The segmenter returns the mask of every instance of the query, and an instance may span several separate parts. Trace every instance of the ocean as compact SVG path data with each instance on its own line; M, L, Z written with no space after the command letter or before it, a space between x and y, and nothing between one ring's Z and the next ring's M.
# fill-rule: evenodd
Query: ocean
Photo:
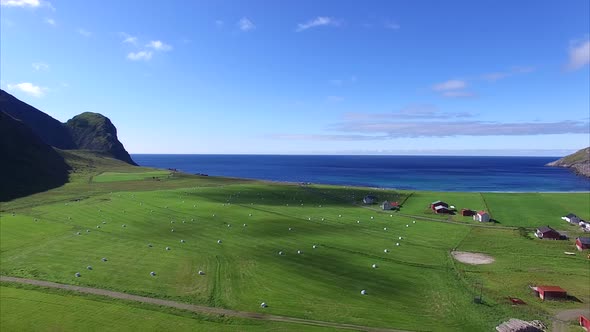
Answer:
M306 182L328 184L416 190L490 192L553 192L590 191L590 179L575 175L568 169L548 167L543 165L560 157L508 157L458 156L338 156L304 155L181 155L135 154L131 157L141 166L161 168L174 168L187 173L203 173L212 176L220 176L292 182Z

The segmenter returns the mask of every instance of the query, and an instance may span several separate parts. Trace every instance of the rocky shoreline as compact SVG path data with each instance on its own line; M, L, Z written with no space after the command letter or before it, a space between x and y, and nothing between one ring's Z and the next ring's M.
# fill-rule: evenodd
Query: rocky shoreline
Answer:
M546 166L555 167L562 167L571 169L572 171L581 176L584 176L590 178L590 147L578 151L575 153L562 158L553 162L547 164Z

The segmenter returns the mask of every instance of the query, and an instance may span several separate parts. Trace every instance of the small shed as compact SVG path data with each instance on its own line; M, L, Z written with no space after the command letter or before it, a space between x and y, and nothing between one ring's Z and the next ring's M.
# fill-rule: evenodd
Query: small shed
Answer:
M576 246L579 251L590 249L590 237L578 237L576 240Z
M590 319L587 317L583 315L580 315L579 320L579 325L586 329L586 331L590 331Z
M562 219L569 223L575 224L579 224L579 223L581 220L578 216L572 213L570 213L563 217L562 218Z
M482 211L478 211L477 214L474 215L473 218L475 221L484 222L489 222L491 219L489 213L485 211L481 210Z
M474 216L476 213L477 212L470 209L465 209L465 208L461 210L461 215L464 216Z
M558 286L536 286L538 287L534 288L538 295L542 300L549 299L553 299L566 298L567 296L567 291Z
M381 208L384 210L399 210L399 203L397 202L393 202L385 201L381 204Z
M368 195L363 198L363 203L366 204L374 204L375 202L378 198L376 196L372 195Z
M561 239L561 234L550 227L548 226L543 226L536 229L535 236L536 236L540 239L550 239L557 240Z
M439 205L433 208L433 209L436 214L450 214L452 212L449 208L442 205Z

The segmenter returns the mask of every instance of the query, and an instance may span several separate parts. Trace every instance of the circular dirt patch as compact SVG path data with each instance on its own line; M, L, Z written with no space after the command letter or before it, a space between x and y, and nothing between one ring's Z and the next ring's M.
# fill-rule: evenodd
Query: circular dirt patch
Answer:
M463 263L475 265L488 264L494 263L495 259L488 255L479 253L475 253L458 251L454 251L451 253L455 259Z

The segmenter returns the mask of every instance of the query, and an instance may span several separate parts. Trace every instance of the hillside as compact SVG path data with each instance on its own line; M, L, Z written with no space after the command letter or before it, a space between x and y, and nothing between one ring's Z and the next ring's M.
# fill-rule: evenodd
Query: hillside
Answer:
M117 137L117 132L116 128L108 118L100 114L86 112L76 116L68 121L66 124L62 123L36 108L25 103L4 91L0 89L0 110L17 119L30 128L35 135L48 145L64 150L77 149L93 150L108 153L113 157L126 162L132 165L136 165Z
M122 144L117 138L117 130L110 120L106 117L97 113L85 112L67 121L66 125L69 130L75 145L80 149L103 151L107 151L115 158L126 162L133 165L136 165Z
M1 111L0 112L0 154L5 162L0 163L0 201L4 201L57 187L67 183L69 167L62 156L53 148L45 143L28 127L22 122Z
M583 149L576 152L553 162L547 164L547 166L556 167L562 167L569 168L578 174L583 176L590 177L590 147Z

